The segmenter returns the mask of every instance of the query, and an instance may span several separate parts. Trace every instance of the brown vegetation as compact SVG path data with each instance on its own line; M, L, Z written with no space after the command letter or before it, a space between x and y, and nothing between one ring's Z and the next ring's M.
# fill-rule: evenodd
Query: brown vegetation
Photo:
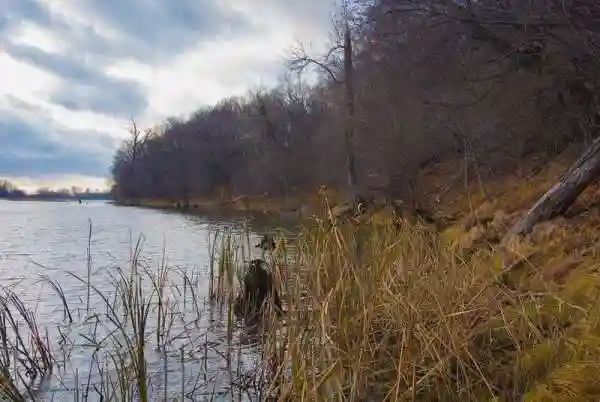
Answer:
M364 221L360 226L347 221L317 221L299 236L292 260L275 252L268 258L271 268L285 266L289 281L279 281L286 313L283 321L270 316L261 343L265 357L261 373L266 377L265 392L276 400L471 401L597 401L600 346L598 325L599 259L597 220L579 220L575 217L538 225L532 233L505 246L498 246L483 241L477 248L467 239L472 230L493 227L501 237L504 233L499 222L506 216L498 210L488 218L489 205L481 205L481 221L467 224L468 217L461 219L440 234L427 225L403 221L399 225L388 219ZM281 268L272 271L278 277Z
M600 6L591 0L539 0L527 1L379 0L347 3L339 28L339 40L322 59L294 51L293 68L317 67L323 78L311 88L291 80L277 88L203 109L187 120L168 120L164 133L152 133L143 141L129 141L115 158L114 173L118 197L179 200L188 206L190 198L257 197L276 199L299 199L325 185L340 194L373 195L396 212L433 210L436 232L421 223L391 220L384 212L368 216L358 225L339 222L334 215L302 234L294 264L303 292L284 292L284 304L289 308L285 326L265 343L275 359L271 387L280 399L396 400L597 401L600 340L598 305L600 244L596 176L598 162L568 170L572 162L596 160L600 74ZM541 198L561 176L568 190Z
M119 199L172 199L188 206L190 197L223 198L245 195L280 198L312 193L323 183L342 192L356 184L358 194L370 193L420 204L429 203L432 195L424 191L419 172L436 167L439 161L462 160L457 175L443 177L463 177L461 171L468 172L468 182L479 181L510 172L536 155L543 170L545 162L571 144L588 145L595 136L598 121L597 88L600 72L597 60L599 6L592 1L477 2L382 0L363 4L359 1L348 3L336 28L340 35L325 58L310 57L301 51L293 52L290 66L294 72L314 66L323 74L319 83L309 87L290 77L277 88L255 92L243 98L223 100L220 104L199 110L187 119L168 119L162 132L141 133L134 125L131 138L116 155L113 170Z

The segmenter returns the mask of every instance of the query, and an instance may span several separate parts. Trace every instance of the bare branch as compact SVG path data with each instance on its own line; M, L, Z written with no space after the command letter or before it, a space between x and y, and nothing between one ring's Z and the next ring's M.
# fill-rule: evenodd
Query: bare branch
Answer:
M288 68L301 74L307 67L314 65L325 71L334 82L340 84L342 81L338 79L332 69L327 63L329 63L332 56L337 50L343 49L343 45L339 45L331 48L326 54L322 61L316 59L308 56L303 46L301 46L293 51L291 57L287 62Z

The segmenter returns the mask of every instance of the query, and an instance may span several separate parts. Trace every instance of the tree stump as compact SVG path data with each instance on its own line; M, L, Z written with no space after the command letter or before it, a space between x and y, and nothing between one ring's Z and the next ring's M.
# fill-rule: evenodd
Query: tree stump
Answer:
M259 318L268 302L273 304L278 315L281 311L281 301L277 290L274 285L273 275L265 267L265 261L261 259L255 259L250 261L249 268L243 277L241 290L235 301L234 308L236 315L247 320L253 320Z

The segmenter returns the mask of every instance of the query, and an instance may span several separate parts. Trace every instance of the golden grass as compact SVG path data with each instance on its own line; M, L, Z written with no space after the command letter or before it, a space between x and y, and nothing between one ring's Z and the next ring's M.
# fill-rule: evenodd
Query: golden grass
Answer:
M316 195L306 195L290 197L248 196L241 195L229 198L216 198L192 197L189 201L189 206L192 210L197 209L206 211L215 210L229 210L250 213L294 213L303 218L309 217L319 205L319 197ZM154 198L144 198L136 200L122 200L117 203L122 205L135 206L164 209L176 209L183 204L181 200Z
M599 188L592 185L575 204L572 217L538 225L532 234L501 248L495 244L505 231L567 168L572 155L566 154L541 170L524 169L511 177L483 183L470 183L444 195L440 209L455 219L454 225L439 233L419 223L395 222L392 216L382 212L358 224L320 222L306 228L297 241L295 254L291 262L281 256L268 256L277 274L284 270L287 280L280 280L288 313L282 322L268 316L270 330L264 334L263 348L269 374L267 392L280 400L495 401L600 401L600 212L594 204ZM230 200L230 205L243 210L282 210L283 200L244 197ZM231 237L221 248L234 247ZM299 199L286 202L300 205Z
M277 356L271 384L279 400L496 401L521 401L598 400L600 364L600 275L594 273L599 261L592 255L586 257L585 268L567 277L565 286L546 280L540 273L545 268L529 261L521 265L520 286L510 286L499 277L512 250L482 249L465 257L460 247L446 240L428 227L418 224L384 222L380 220L357 225L319 223L305 230L298 240L294 261L288 268L293 283L303 284L287 291L288 316L278 331L268 332L264 345L268 356ZM513 259L522 254L516 246L512 251Z

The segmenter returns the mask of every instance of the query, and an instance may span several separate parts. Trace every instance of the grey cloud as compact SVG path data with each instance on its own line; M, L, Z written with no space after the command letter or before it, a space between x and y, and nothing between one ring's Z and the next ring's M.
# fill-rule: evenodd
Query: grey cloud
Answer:
M61 78L74 82L85 83L98 80L103 75L90 67L84 54L66 57L62 55L47 53L37 47L20 45L15 45L8 43L5 48L5 51L14 57L23 60L57 75Z
M144 111L148 104L147 99L135 84L131 83L123 83L106 87L97 83L94 85L74 85L67 87L66 86L52 94L50 101L73 111L81 111L88 110L118 117L136 116Z
M7 0L7 13L0 16L0 34L10 25L26 20L51 30L68 39L71 43L84 52L106 59L111 58L131 57L147 62L154 62L181 52L198 42L214 40L226 36L244 35L261 28L251 24L244 15L218 6L219 2L212 0L201 0L178 2L166 2L162 0L80 0L72 2L72 6L110 27L124 36L123 41L116 41L103 37L95 28L67 22L62 15L53 13L39 0Z
M23 175L35 177L50 174L80 174L94 176L104 176L108 173L110 157L110 153L98 152L97 148L86 149L80 146L75 146L67 140L72 137L69 133L65 133L64 142L58 142L50 140L48 135L41 128L14 117L2 114L0 118L0 142L2 146L0 150L0 175Z
M87 110L117 116L142 114L148 104L143 89L136 83L109 77L102 73L102 68L111 61L129 57L151 64L179 53L201 41L209 41L225 35L245 34L253 29L258 29L247 22L243 15L218 7L219 2L208 0L166 3L161 0L123 0L115 1L77 0L72 6L120 33L124 40L118 41L104 37L93 27L67 21L62 14L53 13L39 0L5 0L8 4L5 12L0 17L0 46L12 56L49 71L64 80L64 84L49 95L50 100L72 110ZM50 54L32 46L26 46L11 44L9 35L2 35L7 27L22 21L29 21L51 31L68 42L71 49L68 54Z
M48 95L49 101L74 110L88 110L113 116L134 115L141 114L148 104L142 87L132 82L107 76L103 71L104 66L115 60L130 58L149 64L161 63L195 45L220 39L255 34L266 27L254 24L249 16L225 9L222 2L215 0L194 0L170 2L163 0L74 0L68 4L100 23L87 26L67 19L62 14L51 12L42 0L0 0L0 48L14 57L52 73L62 80L62 84ZM63 174L67 173L106 176L117 141L102 132L77 132L66 130L47 132L43 121L25 121L17 116L23 115L34 116L37 106L28 104L15 97L7 97L14 112L0 111L0 174L39 176L43 174ZM305 21L308 29L313 29L321 21L327 21L328 0L258 0L253 5L255 12L271 16L285 15L296 21ZM25 20L50 31L67 43L70 52L60 55L50 54L34 47L18 46L10 42L10 29ZM253 80L253 71L280 71L281 66L267 66L258 61L249 64L242 75L231 77L224 85L242 85ZM96 26L109 26L121 35L119 41L105 36Z
M7 44L5 47L7 52L13 57L27 62L56 75L65 81L58 90L50 95L50 100L72 110L89 110L101 113L119 116L136 115L142 112L148 104L145 94L139 84L107 76L99 70L94 68L84 56L66 57L45 52L35 47Z
M95 147L105 151L109 149L114 149L120 142L115 138L102 131L96 130L86 130L86 132L80 132L66 129L48 131L37 129L38 132L43 132L46 140L53 143L65 144L75 148L87 148L91 150ZM50 127L55 124L49 117L44 109L38 105L33 104L15 96L9 95L5 98L11 107L11 111L4 111L0 110L0 123L5 122L19 122L33 128L40 127ZM36 116L35 124L27 122L30 116ZM91 136L91 140L86 138L86 136ZM23 116L22 118L17 116Z
M43 26L50 27L54 24L54 18L45 5L36 0L4 0L5 7L0 14L0 33L3 33L10 26L23 20L27 20L35 22Z
M126 40L132 41L129 46L151 59L164 54L176 54L200 42L214 40L224 36L244 35L257 28L248 22L244 15L220 7L218 1L210 0L178 1L166 3L162 0L107 0L103 1L91 0L79 0L78 6L85 10L87 14L108 24L126 37Z

